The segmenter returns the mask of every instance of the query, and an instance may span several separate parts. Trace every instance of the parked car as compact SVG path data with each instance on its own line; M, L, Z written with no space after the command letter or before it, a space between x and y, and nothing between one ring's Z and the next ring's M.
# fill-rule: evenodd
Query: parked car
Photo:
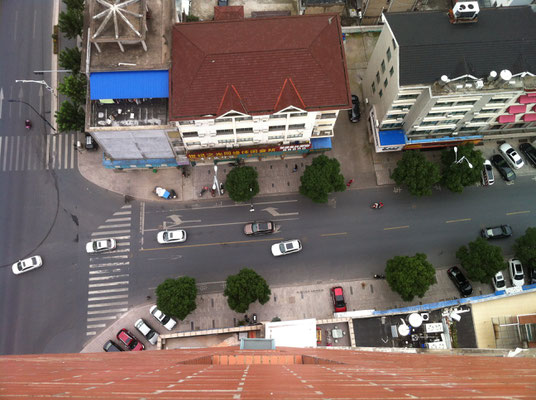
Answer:
M247 235L253 235L253 236L273 233L275 229L275 224L271 221L255 221L244 226L244 233Z
M300 240L294 239L295 240L290 240L277 243L272 245L271 249L273 256L278 256L285 255L301 251L302 247Z
M43 266L42 259L39 255L35 255L26 259L18 261L12 265L12 272L17 275L27 272L40 267Z
M524 163L522 159L512 146L507 143L503 143L499 148L499 150L514 169L519 169L524 166Z
M355 95L352 94L352 108L348 110L348 114L350 121L354 123L359 122L360 118L360 103L359 98Z
M330 290L335 312L345 312L347 311L346 304L344 298L343 291L342 287L334 287Z
M523 268L521 263L520 260L516 259L509 259L508 262L508 267L511 279L513 286L517 286L521 287L521 286L525 285Z
M494 175L491 162L489 160L485 160L483 164L482 179L483 184L486 185L493 185L494 183Z
M185 230L165 230L167 231L162 231L158 232L157 237L157 241L159 244L163 244L183 242L187 240L187 235Z
M491 161L492 163L497 169L503 178L507 181L512 181L516 179L516 175L515 173L510 167L506 161L501 155L497 154L491 157Z
M494 287L495 291L497 291L504 290L506 287L506 282L503 275L501 271L498 271L492 279L492 283Z
M151 315L155 318L167 329L171 331L177 324L177 321L170 317L166 315L161 311L158 309L156 305L155 305L151 307L149 311Z
M486 239L506 238L511 236L512 234L512 228L508 225L501 225L499 226L491 227L487 227L481 230L481 236Z
M536 284L536 266L532 266L534 267L529 267L529 276L530 284Z
M88 134L86 134L85 137L85 149L88 150L96 150L98 149L98 145L92 136Z
M536 168L536 149L532 144L528 143L523 143L519 145L519 148L526 158L526 159L532 166Z
M145 349L145 346L135 338L133 334L129 332L126 328L122 328L117 334L116 337L119 341L125 345L128 350L135 351L141 351Z
M87 253L96 253L105 251L114 250L116 247L116 240L111 238L110 238L105 239L93 240L86 244L86 249Z
M472 294L472 286L457 266L454 266L447 270L447 273L450 278L463 296L468 296Z
M122 349L115 344L112 340L109 340L104 344L103 349L106 352L116 352L123 351L123 349Z
M151 327L146 324L144 320L140 318L136 321L134 325L137 330L145 337L147 341L153 345L155 345L159 336L157 332L152 329Z

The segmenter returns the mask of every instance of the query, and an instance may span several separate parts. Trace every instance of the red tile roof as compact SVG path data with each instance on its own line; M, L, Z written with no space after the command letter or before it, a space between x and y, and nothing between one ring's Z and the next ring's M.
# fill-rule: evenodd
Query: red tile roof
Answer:
M216 116L231 110L235 104L243 108L238 111L253 115L268 114L290 105L310 111L345 109L352 107L339 15L334 14L278 17L237 21L214 21L176 24L173 28L170 120L195 119L211 115ZM233 95L233 99L225 98Z
M214 20L242 20L244 17L244 10L243 6L214 6Z

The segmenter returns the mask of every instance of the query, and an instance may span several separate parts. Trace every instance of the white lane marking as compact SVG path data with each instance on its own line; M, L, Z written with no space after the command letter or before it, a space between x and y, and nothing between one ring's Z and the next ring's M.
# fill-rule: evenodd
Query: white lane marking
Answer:
M115 306L128 305L128 302L126 301L120 301L118 302L101 303L93 304L88 305L88 308L97 308L102 307Z
M27 142L29 142L29 138L27 136L23 136L21 139L21 144L20 161L20 170L24 171L25 170L25 157L28 153L29 146Z
M130 242L123 242L121 243L117 243L118 248L120 246L130 246ZM122 250L117 250L114 252L125 252L130 251L129 249L126 249Z
M212 227L223 226L240 225L244 225L251 222L251 219L250 221L236 222L232 222L216 224L193 225L189 225L181 226L181 228L201 228ZM280 219L272 219L273 222L289 221L294 220L298 220L301 218L282 218ZM146 229L145 232L158 231L161 229L155 228L153 229Z
M123 224L107 225L102 225L97 228L98 229L106 229L117 228L130 227L131 225L131 223L125 223L127 224Z
M87 325L87 329L98 328L104 327L107 325L105 324L90 324L92 325Z
M125 259L129 257L129 255L114 255L112 256L95 257L91 257L90 260L90 262L94 262L103 260L104 259Z
M51 146L51 168L54 169L55 167L56 154L55 147L56 149L56 144L57 136L52 136L51 139L52 139Z
M97 332L95 331L90 331L86 332L87 337L88 336L91 336L96 335Z
M19 170L18 166L19 162L20 146L20 136L17 136L16 143L16 148L15 159L14 170L17 171Z
M120 268L115 268L117 269L107 270L93 270L89 271L90 276L91 275L106 274L113 273L122 272L124 271ZM90 279L91 281L91 278Z
M182 208L167 210L157 210L147 212L149 213L159 213L163 212L167 213L181 211L192 211L209 209L218 208L244 207L250 207L250 203L239 203L241 204L235 203L237 204L222 205L208 206L204 207L186 208ZM297 198L296 200L287 200L275 201L257 202L253 202L254 206L268 204L268 205L272 204L291 203L298 202Z
M14 138L16 137L12 137L12 139L10 142L11 145L9 150L10 150L9 166L8 169L10 171L12 171L13 157L13 151L15 147Z
M95 236L106 235L113 237L112 235L117 234L121 234L128 233L131 231L129 230L119 230L117 231L105 231L92 233L91 236Z
M35 39L36 26L37 8L34 8L33 17L33 23L32 38Z
M109 267L113 267L123 265L128 265L131 263L128 261L124 262L117 262L111 263L93 264L89 264L90 268L96 268Z
M89 297L88 300L89 301L111 300L123 298L128 298L128 294L124 295L109 296L97 297ZM88 305L88 309L90 306L91 305ZM96 307L97 307L97 305L93 306Z
M129 209L133 206L129 204L128 205L124 205L120 208L123 209Z
M56 161L57 159L58 168L56 169L61 169L62 167L62 161L61 156L62 144L63 138L64 136L60 134L60 135L56 136L58 137L58 144L56 154Z
M6 171L7 154L8 152L9 137L5 137L4 148L3 166L2 170L5 171Z
M128 311L128 308L119 308L121 309L104 310L100 310L88 311L87 314L90 315L102 314L113 313L125 312Z
M88 285L89 288L108 287L115 286L119 286L128 285L129 281L128 280L126 281L109 282L101 283L92 283ZM114 291L117 291L119 289L114 289Z
M65 152L64 157L64 168L67 169L69 168L68 157L69 153L69 149L73 147L69 145L73 134L68 134L68 136L66 137L64 149Z
M108 280L127 277L130 275L128 274L121 274L117 275L112 275L101 277L91 277L90 276L89 281Z
M129 211L123 211L119 212L115 212L113 215L115 216L120 215L129 215L133 212Z
M45 161L45 167L48 171L49 168L50 156L50 144L51 136L49 135L47 135L45 139L45 146L46 150Z
M74 169L74 156L76 151L74 145L75 147L77 136L76 138L76 134L73 134L73 144L71 148L70 169Z
M123 292L128 291L128 288L118 288L114 289L106 289L100 290L88 291L88 294L102 294L106 293ZM128 298L128 295L124 295L127 296Z
M131 217L123 217L121 218L114 218L108 219L105 221L106 223L113 222L130 221L131 221Z
M87 318L86 321L88 322L92 322L104 320L113 320L117 319L117 316L102 316L104 317L99 317Z
M2 149L2 141L3 137L1 135L0 138L0 157L1 159Z

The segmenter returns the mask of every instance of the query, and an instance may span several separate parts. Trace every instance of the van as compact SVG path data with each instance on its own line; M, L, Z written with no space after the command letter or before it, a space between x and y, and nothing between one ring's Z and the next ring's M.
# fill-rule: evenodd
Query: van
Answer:
M484 164L484 167L482 173L482 184L486 186L487 185L492 185L494 182L494 175L491 162L489 160L485 160L483 166Z

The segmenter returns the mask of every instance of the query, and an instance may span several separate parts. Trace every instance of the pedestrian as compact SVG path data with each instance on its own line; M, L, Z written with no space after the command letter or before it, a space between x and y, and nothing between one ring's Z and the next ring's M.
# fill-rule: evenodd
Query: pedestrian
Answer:
M292 172L297 172L298 168L298 166L296 163Z
M350 187L353 182L353 179L351 179L347 182L346 186L349 187Z
M248 211L253 212L255 211L253 204L250 205L250 210Z

